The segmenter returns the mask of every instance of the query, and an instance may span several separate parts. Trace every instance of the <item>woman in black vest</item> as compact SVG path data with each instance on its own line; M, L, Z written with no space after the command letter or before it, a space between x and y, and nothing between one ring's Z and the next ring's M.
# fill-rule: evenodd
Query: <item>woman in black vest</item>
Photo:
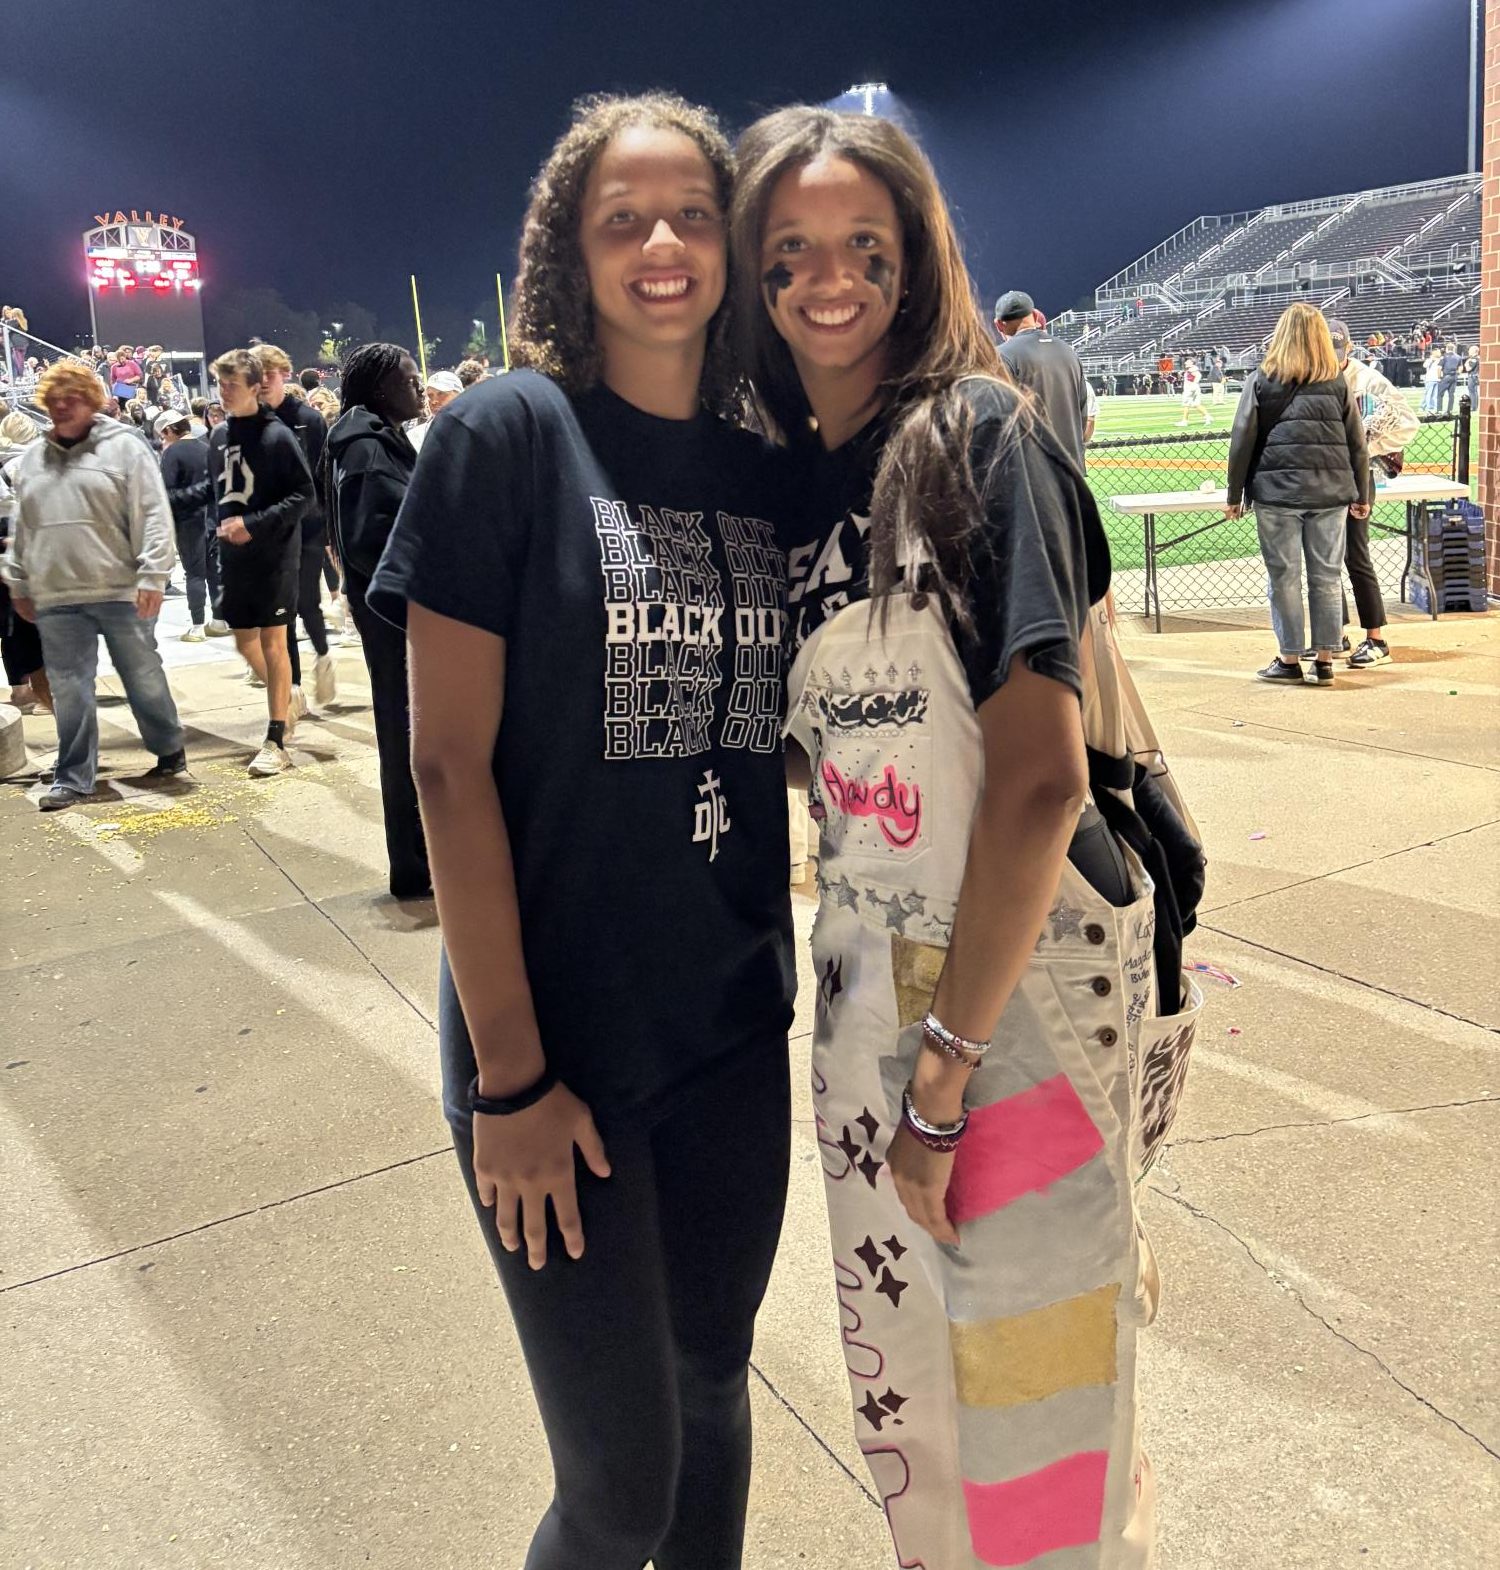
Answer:
M1256 675L1264 681L1302 685L1305 642L1302 574L1305 559L1316 685L1332 684L1334 651L1342 639L1341 577L1346 517L1369 518L1372 484L1362 418L1340 370L1326 319L1313 305L1297 301L1282 314L1261 365L1245 384L1236 414L1229 453L1226 517L1242 517L1247 499L1253 505L1262 555L1269 575L1272 624L1278 640L1278 655Z

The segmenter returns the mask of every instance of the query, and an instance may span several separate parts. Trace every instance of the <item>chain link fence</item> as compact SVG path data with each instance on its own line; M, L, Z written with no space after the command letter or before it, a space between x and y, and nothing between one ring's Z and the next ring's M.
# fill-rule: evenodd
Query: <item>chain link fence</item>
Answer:
M1226 480L1230 433L1223 431L1101 440L1088 446L1088 474L1111 545L1116 603L1124 614L1147 614L1147 554L1144 518L1117 510L1111 498L1133 494L1222 490ZM1159 514L1155 529L1156 579L1162 613L1263 606L1266 598L1266 572L1260 556L1254 516L1225 520L1222 506L1207 502L1201 510ZM1420 428L1404 452L1404 472L1468 479L1469 418L1466 408L1456 415L1422 416ZM1397 533L1371 532L1372 559L1386 599L1396 603L1406 556L1404 503L1380 503L1378 488L1371 521Z

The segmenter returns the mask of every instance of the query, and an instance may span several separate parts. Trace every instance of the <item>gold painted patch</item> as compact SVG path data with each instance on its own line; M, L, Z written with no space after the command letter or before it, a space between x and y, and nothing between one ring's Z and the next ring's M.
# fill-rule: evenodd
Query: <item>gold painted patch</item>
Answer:
M918 942L897 933L892 933L892 969L897 1005L899 1026L903 1028L921 1021L931 1007L937 984L947 956L947 949Z
M1064 1391L1113 1384L1117 1378L1116 1353L1118 1283L1023 1314L983 1322L950 1322L950 1340L958 1399L969 1407L1007 1408L1040 1401Z

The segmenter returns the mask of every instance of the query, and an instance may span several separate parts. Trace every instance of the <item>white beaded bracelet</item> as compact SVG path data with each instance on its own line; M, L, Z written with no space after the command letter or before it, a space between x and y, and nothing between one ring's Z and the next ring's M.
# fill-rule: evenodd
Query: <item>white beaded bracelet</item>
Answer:
M987 1041L981 1042L961 1036L945 1027L930 1010L923 1019L923 1029L940 1043L981 1058L989 1051L991 1043Z

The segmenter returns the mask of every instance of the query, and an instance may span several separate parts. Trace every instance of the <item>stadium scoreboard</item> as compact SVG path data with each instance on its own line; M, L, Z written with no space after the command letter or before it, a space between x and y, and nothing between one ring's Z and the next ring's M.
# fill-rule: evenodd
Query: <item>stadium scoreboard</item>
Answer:
M200 271L195 237L183 229L181 218L132 210L95 215L95 226L84 232L83 241L94 343L110 349L120 344L159 344L174 357L202 358L204 350Z

